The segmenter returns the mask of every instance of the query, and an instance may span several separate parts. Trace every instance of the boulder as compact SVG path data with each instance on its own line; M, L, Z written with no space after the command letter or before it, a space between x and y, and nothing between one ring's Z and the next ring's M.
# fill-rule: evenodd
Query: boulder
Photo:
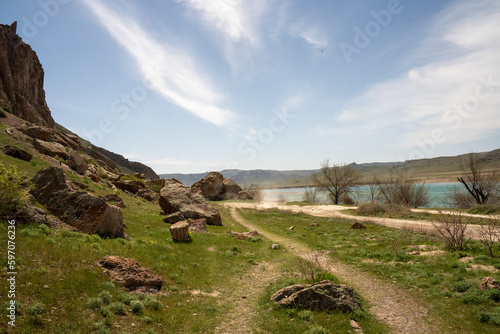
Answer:
M186 221L182 221L174 224L170 227L170 232L172 236L172 237L175 241L184 242L188 241L189 239L189 234L188 236L189 230L189 225Z
M244 191L240 191L237 198L240 200L252 200L254 199L253 196L251 196L248 192Z
M500 289L500 284L497 280L492 277L484 277L481 282L479 288L479 289L483 290Z
M363 224L359 222L356 222L351 225L351 229L366 229L366 228Z
M331 281L326 280L311 285L305 284L299 284L286 287L272 295L271 300L276 304L292 308L320 311L339 311L347 313L361 308L361 300L352 287L345 285L337 284Z
M36 150L43 154L53 157L54 157L58 156L59 158L66 159L68 158L68 153L65 148L65 147L58 143L47 142L42 140L34 139L33 144Z
M38 172L31 180L34 187L30 193L53 214L66 223L74 227L84 233L94 233L106 235L113 237L126 237L123 228L123 218L121 209L107 203L102 199L85 192L73 190L71 185L62 168L51 166Z
M67 165L78 173L83 174L88 168L88 164L78 152L72 149L69 151L69 155L67 161Z
M253 231L241 233L242 232L237 232L231 231L227 232L229 235L237 239L242 240L246 240L250 238L256 238L262 236L257 230L253 230Z
M185 218L181 212L177 211L178 212L175 212L166 216L163 220L166 223L170 224L174 224L180 221L184 221L185 219Z
M246 198L240 198L240 192L242 192L242 189L236 182L229 178L224 178L223 181L224 188L223 192L222 199L228 200L233 199L248 199ZM241 195L244 196L244 194Z
M99 266L100 266L110 273L112 279L123 286L130 291L138 291L152 293L160 291L164 280L158 276L153 274L150 269L141 266L136 260L119 256L106 256L98 262Z
M207 229L206 228L206 218L197 219L193 219L189 218L187 221L189 225L189 231L195 232L208 233L209 233Z
M133 194L135 194L141 189L145 187L144 183L136 180L119 180L112 183L116 186L116 187L124 191L128 191Z
M126 206L123 201L123 199L116 194L111 193L100 197L107 202L114 202L113 205L114 205L121 208L126 208Z
M80 144L78 137L66 134L62 132L55 137L52 141L55 141L63 145L63 146L67 146L75 150L79 150L81 149Z
M52 136L52 129L49 128L34 125L27 127L23 127L17 128L26 135L32 138L37 139L44 141L50 141Z
M209 225L215 225L222 226L222 222L219 211L200 194L193 193L190 188L186 186L176 179L165 179L165 185L161 190L159 200L159 204L163 211L168 215L180 211L185 219L190 218L195 219L206 218Z
M159 197L158 193L146 188L142 188L137 191L136 195L145 199L151 202L157 201Z
M12 146L8 145L3 148L3 153L10 156L26 161L31 161L33 157L33 155L26 151L19 148Z
M279 244L272 244L271 248L276 250L279 249Z
M191 189L193 193L199 193L209 200L216 200L220 199L224 190L223 175L217 172L211 172L203 178L192 185Z

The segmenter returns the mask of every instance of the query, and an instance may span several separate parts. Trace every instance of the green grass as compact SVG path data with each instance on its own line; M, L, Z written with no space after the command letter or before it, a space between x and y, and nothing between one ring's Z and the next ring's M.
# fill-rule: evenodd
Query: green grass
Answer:
M420 233L387 228L381 226L366 224L367 230L350 230L351 220L313 217L302 214L294 214L277 210L259 211L246 209L240 211L244 217L262 229L278 234L283 234L290 238L304 243L316 250L328 250L332 257L348 264L356 266L385 280L393 282L413 295L422 298L433 307L432 313L446 321L443 331L481 333L497 333L500 329L496 323L496 313L500 308L500 295L496 292L485 292L477 290L482 278L486 276L495 276L490 272L483 270L472 270L472 265L477 264L490 265L500 270L500 258L487 258L481 243L473 241L469 243L465 252L459 253L446 252L437 256L416 256L406 254L422 245L438 250L443 250L443 243L437 237ZM458 260L464 256L470 256L474 258L472 263L463 263ZM479 321L481 313L484 319L488 318L491 321ZM292 232L287 229L290 225L296 226ZM318 227L309 225L314 222L320 223Z

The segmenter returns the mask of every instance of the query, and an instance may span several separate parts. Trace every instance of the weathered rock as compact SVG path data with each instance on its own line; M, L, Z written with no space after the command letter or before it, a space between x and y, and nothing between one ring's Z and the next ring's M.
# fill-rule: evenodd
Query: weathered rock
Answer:
M180 211L176 211L178 212L175 212L166 216L163 220L166 223L170 224L174 224L180 221L184 221L186 219Z
M37 139L44 141L50 141L52 136L52 129L49 128L34 125L30 126L17 128L19 130L28 136L32 138Z
M351 225L351 229L366 229L366 227L362 224L358 222L356 222Z
M244 191L240 191L238 194L237 198L240 200L252 200L254 199L253 196L251 196L248 192Z
M172 236L172 237L175 241L184 242L188 241L189 239L189 234L188 236L189 230L189 225L186 221L182 221L174 224L170 227L170 232Z
M31 195L29 195L27 201L21 206L17 208L13 214L13 216L17 222L33 224L38 225L44 224L49 226L53 224L53 219L42 209L36 206L36 199Z
M123 286L130 291L137 291L153 293L160 291L164 280L158 276L153 274L150 269L141 266L136 260L119 256L105 256L98 264L104 269L108 270L112 279Z
M135 194L141 189L145 187L144 183L141 182L136 180L119 180L119 181L112 182L116 187L124 191L128 191L133 194Z
M287 229L290 231L294 230L295 228L295 226L291 226Z
M342 285L326 280L311 285L303 284L299 284L286 287L273 294L271 300L275 303L287 307L291 307L299 309L303 309L321 311L331 311L335 310L343 312L350 312L361 307L360 299L352 287L346 285Z
M159 194L149 189L145 188L142 188L137 191L136 195L145 199L152 202L157 201L159 198Z
M223 177L221 173L215 172L211 172L203 178L192 185L191 189L193 193L199 193L209 200L218 200L224 189Z
M232 199L243 199L245 198L240 198L240 193L241 191L242 193L242 189L236 182L229 178L224 178L223 182L224 188L222 198L227 200ZM241 195L242 196L244 196L244 194Z
M26 161L31 161L33 157L29 152L13 146L8 145L3 148L3 153L10 156Z
M492 277L484 277L481 282L479 288L479 289L483 290L500 289L500 284L497 280Z
M67 165L78 173L83 174L88 168L88 164L78 152L72 149L69 152L69 153L67 161Z
M159 204L162 209L167 215L180 211L186 219L189 218L195 219L206 218L209 225L215 225L222 226L222 222L219 211L200 194L192 193L191 189L175 179L165 179L165 185L161 190L159 200Z
M71 185L62 168L52 166L41 170L32 179L34 188L30 193L53 214L68 224L75 227L82 232L91 234L94 233L106 235L113 237L126 237L123 228L123 216L120 208L110 205L100 198L94 196L86 192L76 191L72 189Z
M262 236L257 230L252 230L252 231L241 233L242 232L237 232L231 231L227 232L229 235L237 239L242 240L246 240L250 238L254 238L254 239L259 237Z
M81 149L79 139L75 136L74 136L61 132L52 140L64 145L62 146L67 146L77 151Z
M43 88L44 76L44 71L36 54L28 44L22 42L22 40L15 32L13 26L5 25L0 25L0 105L5 106L10 106L13 114L32 123L52 128L55 124L45 100L45 93Z
M123 201L123 199L116 194L110 193L100 197L107 202L113 202L113 206L114 205L121 208L126 208L126 206Z
M36 150L43 154L53 157L58 157L63 159L67 159L68 157L68 153L65 148L61 144L57 143L42 141L43 140L34 139L33 144Z
M189 231L195 232L208 233L209 233L206 227L206 218L197 219L193 219L189 218L187 221L189 225Z
M272 249L279 249L279 244L272 244Z

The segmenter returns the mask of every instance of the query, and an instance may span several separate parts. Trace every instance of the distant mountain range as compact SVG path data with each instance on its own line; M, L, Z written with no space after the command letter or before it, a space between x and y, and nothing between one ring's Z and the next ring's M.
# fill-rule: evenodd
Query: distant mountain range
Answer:
M355 163L349 164L361 172L364 182L370 182L375 175L382 177L391 173L402 170L414 177L429 182L456 182L456 177L461 174L460 167L460 162L469 154L464 154L456 156L442 157L414 160L402 162L381 162L357 164ZM242 186L257 185L264 188L279 188L302 187L311 185L310 177L312 173L316 172L320 169L308 170L291 170L287 171L273 170L241 170L232 169L220 171L224 176L232 179ZM485 169L500 168L500 149L488 152L484 152L478 153L481 159L485 164ZM159 174L160 178L175 178L189 186L204 177L208 173L202 173L186 174L178 173L176 174Z

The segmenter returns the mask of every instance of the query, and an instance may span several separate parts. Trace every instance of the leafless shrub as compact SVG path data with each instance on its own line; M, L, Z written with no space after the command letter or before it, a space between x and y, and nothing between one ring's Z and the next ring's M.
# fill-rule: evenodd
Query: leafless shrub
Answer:
M500 241L500 219L496 219L495 221L490 221L484 225L479 225L477 232L479 237L480 242L483 244L486 249L489 256L493 258L494 256L493 249L496 244Z
M309 283L313 283L316 282L318 277L326 272L320 261L320 257L321 257L320 253L316 251L316 252L306 254L306 255L302 256L296 255L296 262L297 268L299 272L303 279Z
M447 202L447 206L454 208L460 209L464 209L469 208L475 203L474 199L467 193L455 186L450 189L446 191L445 196Z
M255 201L261 202L262 201L264 196L263 193L262 189L260 186L252 184L252 185L249 186L245 185L243 186L243 190L253 197Z
M429 205L429 200L428 189L424 183L419 183L414 179L406 176L402 173L396 174L391 173L389 179L383 180L375 179L378 189L378 193L382 200L388 204L402 205L416 208L419 207Z
M282 194L281 193L278 197L278 203L282 204L287 202L287 201L286 197Z
M320 202L319 197L319 193L317 189L318 188L307 188L304 193L303 196L302 200L305 202L307 202L313 204L317 204Z
M439 222L433 222L433 225L439 234L445 241L445 248L454 251L462 251L470 239L467 235L467 229L470 222L470 217L466 217L460 212L456 212L449 214L444 214L440 212Z

